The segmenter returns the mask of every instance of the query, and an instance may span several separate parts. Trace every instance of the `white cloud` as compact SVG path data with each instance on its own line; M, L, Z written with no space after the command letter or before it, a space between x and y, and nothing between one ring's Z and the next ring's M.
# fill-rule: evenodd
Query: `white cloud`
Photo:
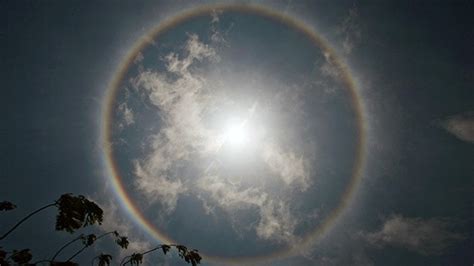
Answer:
M231 213L239 209L246 209L257 208L259 212L259 219L255 228L257 236L263 239L289 242L296 241L297 237L294 234L294 230L299 221L291 214L289 206L286 202L278 199L272 199L269 194L256 187L247 188L243 188L238 185L227 182L220 178L215 176L202 177L198 182L198 188L208 193L213 202L224 210ZM237 232L240 229L236 228Z
M348 15L337 29L337 33L342 36L343 40L342 43L343 49L346 54L350 54L354 48L360 41L362 33L359 22L359 13L355 6L349 10Z
M287 204L280 200L268 200L264 205L260 207L260 214L261 218L256 229L257 236L258 236L264 239L271 239L279 241L296 242L297 238L294 234L294 231L298 221L291 213Z
M162 173L164 169L161 167L154 171L160 163L160 161L167 162L164 160L156 159L145 163L145 169L137 162L135 162L135 174L137 178L136 186L150 199L155 200L159 200L161 204L165 207L165 213L170 213L175 209L179 195L184 193L187 189L182 184L181 180L169 180L162 174L153 175L154 172Z
M441 125L449 132L461 140L468 142L474 143L474 112L467 112L465 113L456 115L449 117L445 120L441 122Z
M222 32L219 29L220 18L218 17L224 12L221 10L213 10L211 14L211 19L210 28L211 34L210 38L213 44L216 45L220 45L222 44L229 47L229 43L227 42L225 37L231 28L233 24L229 27L226 31Z
M201 200L206 213L212 215L217 207L224 210L233 222L237 233L242 230L253 230L260 239L289 242L298 240L294 231L299 222L290 211L290 204L261 186L244 187L241 183L231 183L220 170L209 174L208 169L209 161L215 161L220 145L219 141L222 133L206 124L207 112L210 104L229 100L222 94L212 94L210 80L194 68L195 63L206 60L213 62L220 60L215 50L210 46L199 41L198 35L189 34L184 50L168 54L164 59L167 69L161 72L141 71L138 76L131 81L133 86L145 94L153 105L159 109L160 123L160 130L147 139L144 144L149 148L145 156L134 161L135 186L149 202L161 204L166 215L171 214L176 208L181 194L192 195ZM269 166L260 173L264 176L277 176L286 184L285 189L296 187L303 191L310 187L310 175L306 158L289 148L263 141L254 150L257 156L254 158ZM240 223L235 219L239 210L255 210L258 215L255 221L249 225ZM219 20L214 18L215 24Z
M270 168L272 172L276 174L288 185L295 184L299 186L303 191L307 189L310 185L310 180L309 171L307 167L308 163L304 159L302 156L298 156L294 153L290 151L283 150L279 145L273 142L267 142L263 149L263 158L266 163Z
M221 15L223 13L222 10L218 10L214 9L213 11L212 9L211 16L211 24L214 24L219 23L220 19L219 20L219 15Z
M134 59L134 63L137 64L142 62L144 58L144 57L142 52L138 52L138 53Z
M325 63L322 64L320 68L321 73L325 76L331 77L333 79L337 81L341 78L343 74L339 68L336 64L334 60L336 60L327 52L325 52L324 55L325 59Z
M426 219L418 218L410 218L399 215L393 215L386 220L380 230L375 232L365 234L364 237L369 243L378 247L382 247L386 245L396 246L408 249L424 255L432 255L441 254L454 243L463 239L463 236L450 230L451 221L449 219L437 218Z
M219 58L216 54L215 50L207 45L199 41L198 35L194 34L189 34L185 50L189 54L181 61L175 53L170 53L166 58L168 62L168 71L179 74L184 75L188 74L188 68L195 60L200 61L206 58L212 60L219 60Z
M129 126L134 123L135 123L134 116L134 114L131 108L129 108L126 102L124 102L119 105L119 111L122 112L123 122L122 124L121 122L121 127Z
M209 192L211 198L212 198L221 206L227 209L240 208L247 208L250 206L261 206L266 201L268 196L267 193L261 191L257 188L254 187L241 190L240 191L237 185L226 182L218 177L214 176L207 176L209 177L204 177L198 180L198 187L205 191Z
M186 56L181 59L176 53L170 53L166 58L168 74L148 71L142 72L133 82L135 87L146 91L151 102L160 109L160 114L163 124L161 130L151 138L152 151L146 158L135 161L136 186L150 199L159 200L169 214L175 209L179 195L187 191L183 183L180 171L184 171L183 167L179 167L180 163L190 159L190 156L197 152L204 153L209 149L214 149L212 135L204 126L201 120L207 96L202 90L205 83L204 79L191 71L190 66L196 61L200 61L206 58L212 60L217 58L213 49L199 41L197 35L190 33L185 49ZM176 74L177 78L169 77L168 73ZM175 171L172 176L170 171Z

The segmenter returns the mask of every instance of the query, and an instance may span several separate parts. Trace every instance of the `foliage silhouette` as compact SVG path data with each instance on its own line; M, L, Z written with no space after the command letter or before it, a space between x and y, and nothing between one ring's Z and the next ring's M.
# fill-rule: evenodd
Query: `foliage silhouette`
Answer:
M94 202L89 200L81 195L75 196L69 193L63 195L53 203L44 206L34 211L26 216L18 222L9 230L0 237L0 241L4 239L24 222L39 212L51 207L57 207L58 211L55 229L58 231L64 231L72 233L81 228L92 225L101 225L103 220L103 210ZM97 236L94 234L81 234L61 246L50 259L45 259L31 263L33 256L30 249L14 250L10 252L5 251L0 246L0 266L21 265L37 265L45 263L51 266L75 266L79 264L71 261L89 247L93 245L100 239L111 234L115 238L115 242L121 249L127 249L129 245L128 237L122 235L115 231L110 231ZM124 257L121 261L119 265L139 265L143 263L144 255L160 249L166 255L172 247L175 247L180 258L194 266L200 263L202 258L196 249L189 250L186 246L175 244L163 244L141 253L136 252L129 256ZM83 246L65 261L56 261L57 258L68 246L80 240ZM91 260L92 266L97 261L97 265L102 266L111 265L113 258L110 254L102 253ZM9 211L15 209L16 205L8 201L0 202L0 211Z
M63 230L72 233L79 228L94 224L96 223L100 225L103 219L103 210L94 202L87 200L83 195L75 196L69 193L68 194L64 194L57 200L53 203L49 204L38 209L29 214L18 222L8 231L0 237L0 240L3 240L19 226L35 214L51 207L58 207L59 212L56 218L56 230ZM7 208L14 206L11 202L2 202L2 207Z
M99 262L98 261L98 266L101 266L110 265L112 258L112 256L108 254L101 253L101 254L93 258L92 263L90 264L94 265L94 261L97 259Z
M2 201L4 202L0 202L0 211L8 211L12 210L16 208L16 207L17 206L12 203L8 201Z
M56 201L59 211L59 213L56 219L56 230L64 230L71 233L80 228L85 226L92 225L96 223L100 225L103 220L103 211L98 205L81 195L75 197L70 194L63 194L58 201Z
M9 256L6 260L10 259L16 263L21 265L26 264L32 259L32 255L29 249L23 249L19 251L13 250L12 255Z
M120 264L121 266L130 263L130 265L140 265L143 260L143 256L147 254L155 251L161 249L165 255L170 251L171 247L175 247L177 249L179 256L183 259L188 263L190 263L195 266L201 262L202 258L196 249L188 250L188 248L183 245L172 244L168 245L167 244L163 244L142 253L134 253L131 255L124 258Z
M91 246L98 240L108 235L109 235L113 234L116 238L116 239L115 243L121 247L121 248L126 249L128 246L129 242L127 237L123 236L122 236L116 231L112 231L103 234L97 237L93 234L91 234L87 236L83 236L82 241L83 239L83 245L85 245L66 261L70 261L75 257L81 253L87 248Z

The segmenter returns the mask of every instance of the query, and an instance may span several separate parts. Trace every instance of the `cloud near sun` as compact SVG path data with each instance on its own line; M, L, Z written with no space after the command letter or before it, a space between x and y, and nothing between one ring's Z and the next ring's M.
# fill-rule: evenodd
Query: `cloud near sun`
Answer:
M238 143L240 147L229 147L229 135L219 127L208 127L205 122L214 115L208 111L216 108L216 103L233 101L210 89L209 80L193 68L194 64L205 61L220 61L219 55L214 48L201 42L196 34L189 34L183 50L169 53L164 59L166 71L141 71L132 81L135 90L144 91L151 103L159 109L162 125L159 131L154 133L146 145L151 148L147 155L134 161L135 185L148 200L159 202L169 215L175 210L179 197L185 194L198 196L210 216L216 205L229 213L237 209L257 209L260 217L254 229L257 235L262 238L280 241L290 241L295 238L294 230L298 221L291 213L288 203L257 182L249 186L249 178L257 178L262 180L279 179L286 189L305 191L311 184L309 162L307 158L289 145L283 146L266 131L253 123L252 119L258 115L258 106L249 107L235 123L240 127L245 127L246 143ZM233 164L243 164L244 167L261 163L264 167L257 172L244 172L233 174L227 174L225 170ZM130 121L130 109L124 109L124 121ZM249 155L253 161L247 161ZM238 220L233 226L238 227Z

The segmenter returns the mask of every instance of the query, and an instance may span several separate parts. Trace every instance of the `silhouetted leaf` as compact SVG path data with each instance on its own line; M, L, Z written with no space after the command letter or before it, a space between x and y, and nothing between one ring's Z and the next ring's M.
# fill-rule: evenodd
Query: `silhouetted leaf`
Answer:
M101 224L103 220L103 211L98 205L81 195L77 196L73 196L72 194L63 194L60 199L56 201L59 211L56 221L56 230L63 230L71 233L80 228L97 223L97 224Z
M131 256L130 260L129 260L132 266L133 265L140 265L142 263L143 259L143 254L139 253L133 253Z
M187 262L191 262L193 266L196 266L198 263L199 265L202 258L200 255L199 255L197 250L192 250L188 252L187 257L189 260L190 261L186 260Z
M166 253L170 250L171 246L167 245L161 245L161 248L164 254L168 254Z
M97 265L101 266L110 265L111 259L112 261L112 256L108 254L101 254L98 256L99 264Z
M124 236L123 236L116 238L116 242L121 248L126 249L127 249L127 248L129 244L128 238Z
M96 235L92 234L89 234L89 235L82 237L83 243L85 246L89 246L93 245L96 239L97 239Z
M32 259L32 255L29 249L24 249L19 251L13 250L13 253L10 258L16 263L21 265L26 264Z
M5 260L7 255L7 252L1 249L1 246L0 248L0 265L3 266L9 266L10 264Z
M6 201L2 201L4 202L0 202L0 211L7 211L12 210L16 208L16 204L15 206L12 202Z
M182 245L176 245L177 250L178 248L178 253L180 257L185 258L187 251L187 247L186 247Z
M115 237L119 237L120 235L117 231L113 231L113 233Z

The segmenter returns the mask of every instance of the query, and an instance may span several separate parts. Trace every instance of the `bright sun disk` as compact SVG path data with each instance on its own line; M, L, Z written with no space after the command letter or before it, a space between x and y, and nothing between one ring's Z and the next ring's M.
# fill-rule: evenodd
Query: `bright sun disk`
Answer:
M225 137L226 143L227 143L234 147L240 147L244 145L247 142L248 138L248 133L243 123L233 123L228 126L225 132Z

